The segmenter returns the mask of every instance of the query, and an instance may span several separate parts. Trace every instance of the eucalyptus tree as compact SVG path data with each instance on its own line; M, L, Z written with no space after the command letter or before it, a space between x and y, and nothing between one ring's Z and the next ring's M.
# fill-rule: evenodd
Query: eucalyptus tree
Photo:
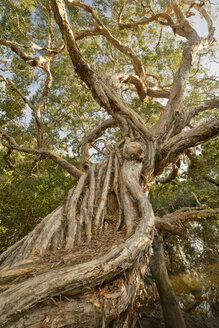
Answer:
M1 80L3 93L2 144L7 165L16 168L15 153L19 153L26 166L29 162L31 176L38 164L46 159L53 161L78 180L77 186L69 190L66 201L46 217L27 235L8 249L0 256L1 266L0 324L5 327L130 327L134 325L139 301L144 291L144 275L149 269L152 244L154 251L151 267L157 283L166 323L170 327L186 327L168 281L162 246L162 238L158 230L188 238L185 223L196 218L212 216L212 210L200 207L179 209L162 217L155 217L147 194L154 182L161 183L169 182L176 177L183 155L192 158L191 148L217 136L219 131L219 122L215 112L219 105L219 99L214 95L213 80L209 78L201 63L203 55L208 56L213 46L215 30L210 13L210 3L190 1L168 1L164 6L162 1L91 1L58 0L14 1L4 1L1 10L2 29L1 50L3 55ZM199 13L208 26L207 36L201 38L191 23L191 17ZM78 158L78 166L65 159L68 151Z

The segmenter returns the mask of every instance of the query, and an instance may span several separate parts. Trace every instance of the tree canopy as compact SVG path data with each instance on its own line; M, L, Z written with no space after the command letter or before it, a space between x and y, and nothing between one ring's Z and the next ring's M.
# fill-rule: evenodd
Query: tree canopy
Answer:
M211 217L218 213L216 193L218 189L217 166L219 123L217 112L219 101L217 93L218 79L209 69L208 60L214 61L217 52L213 16L218 8L209 1L174 0L170 1L116 1L32 0L26 1L2 0L0 11L0 49L1 53L0 68L1 107L0 118L1 132L0 161L1 200L0 221L1 251L6 251L0 256L3 284L3 297L6 301L2 308L3 317L2 322L7 327L15 327L16 321L29 320L34 322L38 310L34 306L52 297L54 301L62 288L68 301L61 299L63 314L78 301L71 295L83 294L81 305L91 319L93 312L92 306L87 310L86 284L96 290L88 296L96 300L98 286L104 283L102 294L104 300L92 301L98 310L97 321L107 325L114 321L114 327L126 327L125 323L132 325L128 310L140 294L142 277L147 270L153 241L156 254L156 234L161 231L188 239L186 223L192 220ZM104 302L108 302L106 289L108 280L114 286L119 285L117 313L106 311ZM11 289L15 295L20 285L6 286L4 280L9 271L14 280L19 275L24 292L16 299L11 298ZM51 322L57 321L57 327L66 327L76 320L73 313L62 322L50 308ZM51 266L47 276L42 256L56 256L55 272ZM206 25L206 35L201 37L195 23L197 15ZM132 282L133 288L126 289L126 298L123 294L123 279ZM33 290L39 284L39 292L29 297L28 290L31 283ZM70 260L64 256L73 250L79 255ZM41 324L45 319L47 303L43 305ZM79 257L83 259L84 271L80 271ZM40 263L41 277L34 266ZM62 255L66 258L59 272ZM52 283L45 288L43 284L50 279ZM27 271L30 276L30 280L24 281ZM111 294L109 309L114 305ZM24 319L25 313L30 313L30 319ZM91 322L85 319L83 328ZM71 265L75 276L68 271ZM21 270L21 263L28 266ZM67 298L70 289L71 301ZM82 253L85 247L88 255Z

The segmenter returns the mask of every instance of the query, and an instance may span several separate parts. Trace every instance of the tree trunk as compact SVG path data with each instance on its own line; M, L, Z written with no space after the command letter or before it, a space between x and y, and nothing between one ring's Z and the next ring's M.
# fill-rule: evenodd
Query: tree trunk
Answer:
M0 326L6 328L21 327L129 327L133 323L136 303L141 294L144 283L144 275L147 270L153 236L154 215L142 182L141 172L143 163L142 146L138 143L129 142L113 152L99 164L92 166L87 173L81 177L77 186L74 190L70 190L66 202L49 215L28 235L0 256L1 265L0 278L1 283L0 308L1 317ZM126 154L123 159L121 153Z
M131 60L135 74L130 81L135 84L141 99L145 101L146 95L155 96L169 95L167 104L161 116L151 128L147 127L143 118L130 107L108 78L101 72L96 73L81 54L63 0L49 0L50 5L76 73L90 90L93 97L113 120L101 125L87 139L82 145L83 166L86 173L80 171L50 151L22 147L1 128L0 131L5 140L4 146L11 150L46 156L58 163L69 172L80 178L77 187L69 191L66 202L42 220L34 230L0 256L0 327L8 328L69 327L88 328L97 327L133 327L135 320L135 309L144 287L144 275L147 270L154 233L154 215L148 196L149 187L168 165L178 162L178 156L187 149L197 145L219 134L219 121L214 118L186 131L184 129L198 112L218 105L217 100L202 107L186 108L182 106L184 93L196 55L199 51L212 43L214 39L214 27L206 11L197 5L196 9L202 13L208 23L209 34L205 41L201 39L186 18L174 0L170 10L176 15L177 26L170 17L167 22L174 32L187 39L180 64L175 74L170 92L150 92L145 77L144 65L132 49L118 41L98 18L92 8L77 1L70 1L76 6L80 6L92 15L99 34ZM168 299L169 305L163 305L164 315L168 324L175 312L174 327L184 327L179 311L167 278L162 250L155 244L155 257L159 258L161 271L157 273L153 268L162 302ZM122 139L108 157L89 168L88 146L101 135L110 124L116 124L121 130ZM170 215L166 221L158 221L159 225L169 231L175 231ZM178 226L177 233L186 236L182 228ZM47 78L46 97L50 82ZM39 132L42 138L42 131L40 126Z
M169 280L165 262L165 259L163 245L163 240L161 235L159 235L154 239L153 246L153 255L151 258L150 265L152 274L156 282L156 284L160 298L160 302L162 307L165 324L165 327L170 328L186 328L186 326L178 303L172 287Z

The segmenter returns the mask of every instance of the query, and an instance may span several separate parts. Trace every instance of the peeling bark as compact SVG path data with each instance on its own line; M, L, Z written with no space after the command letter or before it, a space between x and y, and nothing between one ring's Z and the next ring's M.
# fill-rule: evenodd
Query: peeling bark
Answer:
M43 91L39 104L35 106L27 99L9 79L3 79L23 100L34 112L38 129L38 148L34 149L20 146L5 130L0 129L3 139L2 143L8 150L5 159L10 166L9 157L12 151L18 151L39 156L35 160L48 157L60 165L79 180L75 189L71 189L64 204L48 215L25 237L0 256L0 326L8 328L31 327L111 327L118 328L133 327L136 317L137 301L143 290L145 273L149 268L150 251L154 236L154 227L187 238L187 232L184 223L191 220L212 215L212 211L201 208L187 209L185 208L160 218L155 218L148 197L150 186L170 163L174 165L172 173L164 179L160 179L161 183L169 182L176 176L179 166L178 156L188 149L219 134L219 121L215 119L204 122L188 131L182 131L195 115L204 110L218 107L218 100L213 100L201 105L187 109L182 105L185 90L196 54L213 42L214 28L211 20L206 12L196 5L195 8L202 13L209 26L208 36L203 40L191 26L178 5L173 0L164 11L126 24L122 24L122 8L118 18L118 24L121 29L132 28L155 21L168 25L178 34L187 39L180 64L174 76L172 88L167 91L146 80L147 74L139 57L132 49L115 38L109 30L105 27L91 7L77 1L68 1L93 15L96 29L78 31L74 33L69 21L63 0L50 0L51 7L65 44L55 49L50 15L50 27L48 49L39 49L47 52L38 58L29 58L20 44L6 40L0 43L11 48L27 64L45 69L46 77ZM43 129L40 112L45 108L51 84L50 59L61 51L66 47L76 73L89 88L94 98L112 118L105 121L80 143L85 174L56 154L43 148ZM107 41L131 60L134 73L116 76L118 83L133 83L141 100L146 102L148 96L168 98L167 106L163 106L163 112L150 131L144 121L122 98L112 80L115 76L95 72L82 56L76 41L90 35L102 35ZM168 280L161 240L157 237L154 241L154 253L151 266L159 291L167 327L174 327L185 327L178 305ZM103 134L106 129L115 126L120 128L123 139L101 162L90 166L88 148Z

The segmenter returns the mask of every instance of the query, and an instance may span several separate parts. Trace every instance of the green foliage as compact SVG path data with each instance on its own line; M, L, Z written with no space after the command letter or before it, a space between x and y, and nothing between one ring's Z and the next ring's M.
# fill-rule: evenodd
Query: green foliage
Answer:
M5 249L19 240L32 230L35 226L44 217L52 211L59 205L63 203L67 195L68 190L74 186L76 182L76 180L64 172L60 167L49 160L48 160L38 165L37 172L38 176L33 177L25 176L23 170L28 171L28 164L24 166L21 170L14 171L2 169L0 173L0 252L4 251Z
M59 167L50 161L40 162L33 173L40 177L36 178L27 177L31 164L18 165L15 172L9 169L3 158L7 151L6 147L0 146L0 179L1 183L0 194L0 217L1 251L25 235L48 213L64 201L68 189L76 182ZM87 88L80 80L74 70L66 48L60 55L54 57L51 62L52 84L46 108L41 114L44 126L44 146L66 158L79 167L78 143L86 136L102 121L106 118L106 114L95 101ZM109 1L94 0L84 2L93 5L99 17L115 38L132 48L142 61L149 81L162 86L171 84L173 75L180 60L185 41L173 34L168 27L163 26L162 36L160 40L161 27L158 22L132 29L120 30L116 23L121 6L121 0ZM176 202L180 195L180 189L174 184L152 186L150 195L155 213L161 215L184 206L197 206L192 191L196 194L200 202L210 207L217 207L216 187L200 177L206 174L216 178L216 161L218 154L215 141L210 141L197 149L197 162L188 169L189 163L185 161L184 168L178 181L183 187L183 196ZM0 29L1 39L7 39L24 45L23 50L30 56L37 56L46 52L41 50L31 50L30 46L31 42L42 48L48 46L49 18L36 0L2 0L0 10ZM36 124L31 110L15 92L1 83L0 88L0 124L20 145L36 148ZM97 73L133 73L133 68L129 58L113 47L101 35L77 41L82 54ZM0 62L0 68L6 77L10 77L22 93L36 105L42 94L45 76L41 69L34 69L21 60L10 48L1 45L0 52L1 57L9 61ZM191 78L191 84L186 93L185 105L195 105L216 92L214 75L209 78L209 73L205 67L201 56L195 63ZM127 85L122 88L122 95L129 105L140 115L149 127L157 121L161 110L156 101L150 100L142 104L133 90L126 91ZM150 4L155 13L166 6L165 0L149 1L129 1L125 2L122 20L124 24L141 18ZM75 31L94 28L94 23L90 14L70 4L67 4L69 18ZM104 137L109 142L109 146L112 150L115 142L121 139L120 130L108 130ZM34 160L33 156L13 152L11 159L13 164ZM62 37L56 24L52 23L56 47L63 42ZM192 123L196 123L215 113L206 112L196 117ZM188 261L192 261L194 253L193 247L187 248ZM91 149L91 161L100 159L102 155L97 155L95 150ZM194 226L194 234L203 239L203 235ZM182 260L176 270L187 267ZM171 252L177 260L180 256L179 251ZM209 58L214 54L215 48L208 53ZM212 224L204 223L209 229L210 234ZM48 5L48 0L41 0L44 6ZM176 238L173 245L178 245Z

